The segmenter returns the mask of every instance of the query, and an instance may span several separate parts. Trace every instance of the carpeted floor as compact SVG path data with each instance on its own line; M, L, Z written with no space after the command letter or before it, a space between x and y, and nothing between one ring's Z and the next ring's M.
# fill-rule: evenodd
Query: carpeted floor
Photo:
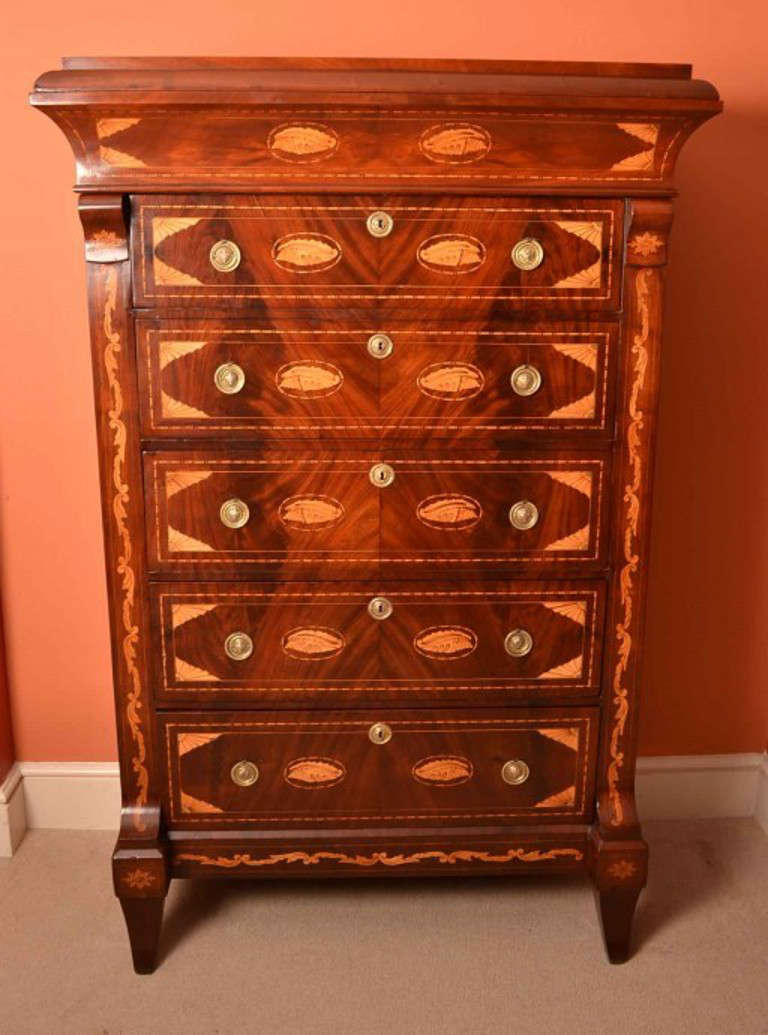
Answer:
M748 1035L768 1034L768 839L752 821L647 823L652 852L651 881L637 911L635 958L622 967L609 967L603 954L591 892L586 884L546 879L331 883L263 883L175 882L167 903L161 966L153 977L133 975L121 914L110 889L108 858L114 837L100 832L32 832L13 860L0 860L0 1034L219 1035L347 1035L361 1033L466 1035L546 1033Z

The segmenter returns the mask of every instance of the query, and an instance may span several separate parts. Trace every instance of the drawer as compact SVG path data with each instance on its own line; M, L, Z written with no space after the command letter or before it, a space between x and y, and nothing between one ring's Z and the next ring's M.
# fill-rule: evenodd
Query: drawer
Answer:
M273 713L174 714L160 717L160 736L167 762L167 814L174 827L206 827L265 823L322 826L375 822L410 824L452 821L463 823L517 820L563 822L591 819L597 723L596 710L570 709L452 715L423 712L316 712L290 717Z
M533 701L599 694L605 586L602 581L491 583L460 583L409 582L360 584L296 583L279 585L214 583L192 585L155 584L150 587L154 636L154 682L158 696L168 703L263 700L290 707L302 702L333 701L334 706L369 700L437 702L524 698Z
M138 321L142 430L146 437L213 436L274 438L297 437L327 439L400 436L455 440L458 436L543 435L594 433L608 435L612 426L617 325L597 322L575 329L573 324L541 322L508 328L496 322L447 327L439 321L376 325L377 312L354 324L334 319L332 326L317 327L281 322L279 329L254 323L202 320Z
M217 299L227 304L240 300L253 310L338 308L341 303L376 302L381 313L437 304L436 316L460 304L482 312L497 313L505 307L551 305L600 310L618 307L623 226L623 202L607 200L550 200L537 198L358 196L321 197L299 196L200 195L195 197L151 196L134 198L134 285L138 306L179 303L208 306Z
M595 566L604 555L606 456L584 458L559 454L518 459L431 456L428 460L406 458L404 454L369 453L355 457L262 454L222 459L220 452L148 453L145 458L149 561L151 570L190 574L217 571L242 574L258 570L279 573L291 569L306 573L329 565L342 578L345 571L384 570L415 563L440 569L447 565L528 566L537 571L559 565Z

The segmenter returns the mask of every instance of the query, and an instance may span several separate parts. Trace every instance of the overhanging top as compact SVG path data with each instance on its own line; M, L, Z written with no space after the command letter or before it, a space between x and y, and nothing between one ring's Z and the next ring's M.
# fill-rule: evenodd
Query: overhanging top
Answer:
M682 143L696 126L722 109L718 94L708 82L692 79L690 65L397 59L156 58L67 58L63 69L41 75L29 100L56 120L70 140L78 162L78 186L99 189L282 189L289 187L328 189L477 187L612 191L632 185L642 193L669 192L673 165Z

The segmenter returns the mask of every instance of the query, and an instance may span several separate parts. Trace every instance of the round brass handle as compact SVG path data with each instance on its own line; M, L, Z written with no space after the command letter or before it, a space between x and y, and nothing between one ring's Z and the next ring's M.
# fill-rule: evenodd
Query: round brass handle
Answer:
M254 644L252 639L247 633L240 631L236 631L227 636L224 646L225 653L231 660L238 661L243 661L250 657L253 651Z
M368 605L368 611L371 617L377 620L384 620L391 616L393 612L393 604L386 598L377 596L371 599Z
M259 778L259 770L256 764L247 760L241 760L234 764L230 772L231 778L234 783L241 787L251 787Z
M537 392L542 383L542 378L538 369L532 365L524 364L514 369L510 376L511 387L516 394L523 397L531 396Z
M380 210L374 212L369 215L366 221L366 226L368 231L373 237L382 238L387 237L392 231L395 222L389 213Z
M509 514L509 520L512 526L518 530L525 531L534 527L537 523L539 519L539 511L535 504L530 501L523 500L515 503L510 507Z
M220 520L227 527L233 529L237 529L241 528L248 522L250 515L249 507L245 502L237 498L232 498L224 502L220 508Z
M390 465L383 463L379 463L372 466L369 472L369 479L373 485L380 488L384 488L389 486L395 481L395 471Z
M209 255L210 262L214 269L220 272L232 272L238 267L241 261L241 253L239 248L233 241L227 240L220 240L211 247Z
M371 356L377 359L384 359L390 356L394 348L394 344L391 338L387 334L379 332L374 334L368 339L367 346L367 350Z
M233 362L226 362L218 367L214 374L214 382L216 387L222 394L231 395L236 394L241 391L245 383L245 374L242 368L237 364Z
M392 738L392 730L386 723L378 722L372 725L368 731L368 735L371 742L378 745L386 744Z
M511 258L514 265L519 269L523 271L532 271L539 267L543 261L544 257L544 250L539 241L533 238L523 238L514 245L511 252Z
M528 655L534 647L533 639L530 633L526 629L518 628L509 632L505 638L504 643L504 647L507 653L513 657L523 657Z
M526 762L515 758L504 763L501 770L502 779L508 784L513 785L519 785L525 782L530 776L530 768Z

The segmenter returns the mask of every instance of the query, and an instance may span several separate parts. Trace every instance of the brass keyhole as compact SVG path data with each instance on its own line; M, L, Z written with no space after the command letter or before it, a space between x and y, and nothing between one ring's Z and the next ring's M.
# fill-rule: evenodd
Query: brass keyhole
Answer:
M389 235L393 229L394 223L392 216L388 213L383 211L375 211L368 216L366 224L369 233L373 236L379 238L383 238Z
M393 606L387 598L381 597L373 597L369 603L368 608L369 615L376 620L384 620L391 616L393 612Z
M384 463L380 463L373 466L369 472L369 478L372 484L380 488L384 488L389 486L395 481L395 474L394 469L389 465Z
M379 745L386 744L392 738L392 729L385 723L381 722L377 722L370 727L368 736L372 743Z
M390 356L394 348L393 340L386 333L375 333L369 339L367 345L367 349L370 355L377 359L384 359Z

